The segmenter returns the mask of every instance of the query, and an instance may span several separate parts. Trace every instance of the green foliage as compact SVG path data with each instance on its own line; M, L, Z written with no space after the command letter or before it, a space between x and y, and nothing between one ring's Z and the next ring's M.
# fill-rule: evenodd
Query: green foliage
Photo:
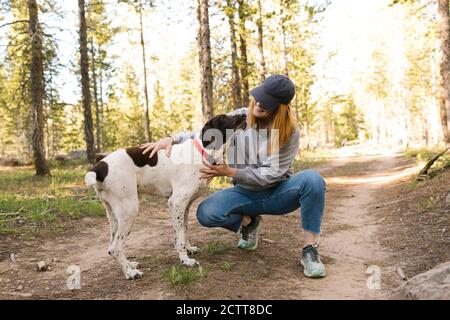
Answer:
M318 61L322 55L329 56L330 64L339 64L339 60L333 60L333 52L323 52L320 46L320 24L331 1L278 0L274 2L261 0L265 63L267 74L286 73L295 81L297 94L291 105L302 131L302 148L310 148L325 143L340 146L347 141L366 137L382 143L387 140L404 145L423 143L430 145L438 143L441 134L436 113L439 95L438 49L439 25L435 17L436 9L432 2L401 0L391 0L385 12L402 20L395 33L402 34L402 48L395 56L391 51L388 35L370 40L375 44L366 54L364 66L353 79L352 89L345 92L313 92L321 76L328 79L337 77L325 69L324 75L317 73ZM141 51L135 22L114 20L114 14L118 8L129 8L129 14L137 19L142 12L144 20L151 18L151 13L162 7L154 0L123 0L116 2L100 0L87 4L88 41L94 127L100 126L101 152L144 142L142 71L142 61L129 61L125 63L113 54L117 40L130 50ZM149 74L150 127L154 141L181 130L191 131L201 125L201 105L197 46L193 39L184 58L174 54L172 43L154 43L153 32L162 30L166 25L146 25L147 67ZM83 114L79 102L69 105L60 100L61 87L58 76L61 71L77 74L77 42L73 42L74 65L60 65L58 58L62 52L59 47L67 44L58 38L59 23L68 21L56 0L46 0L39 5L40 20L43 28L45 94L44 103L46 126L44 130L46 155L51 158L59 154L85 148ZM29 66L30 58L30 40L27 23L14 23L5 28L6 33L2 44L7 44L0 57L0 157L16 157L31 161L30 135L31 131ZM222 23L231 12L236 13L236 26L247 43L249 89L260 84L260 54L258 48L257 20L260 16L256 1L233 1L210 2L214 114L227 113L237 106L232 106L230 41L227 24ZM2 1L1 12L3 21L28 20L27 4L25 0ZM168 56L177 58L173 62L155 55L153 49L162 45L167 46ZM212 186L225 186L229 181L216 179ZM167 17L167 24L174 23L181 17ZM376 32L368 30L368 37L377 36ZM63 25L68 29L76 30L75 26ZM242 24L238 17L238 12L246 23ZM94 77L97 91L94 95ZM94 112L97 105L100 113ZM190 19L195 20L195 13Z
M296 156L294 160L292 165L295 172L313 168L325 162L329 155L320 152L307 150L302 150L298 156Z
M30 140L31 136L31 123L30 110L31 98L30 93L31 89L30 76L31 46L28 25L25 21L28 20L28 7L25 0L15 0L10 2L9 13L14 21L24 21L10 26L10 31L7 36L7 48L3 62L0 66L0 73L2 98L0 100L0 113L2 120L0 128L0 141L3 141L0 152L0 156L13 156L25 159L31 156ZM57 85L54 81L61 68L58 59L58 43L54 36L45 29L45 24L40 21L40 26L43 30L43 41L44 95L44 108L45 126L44 130L47 135L46 147L50 155L54 155L61 146L61 137L64 125L63 112L63 106L59 101ZM58 13L53 1L48 1L40 7L40 13L45 12L50 9Z
M52 177L37 177L32 167L17 168L0 167L0 233L17 233L34 234L39 232L39 227L48 223L52 226L58 225L58 221L66 219L76 219L87 216L105 216L104 207L93 192L86 192L83 178L86 171L86 164L75 162L63 164L52 163Z
M153 140L158 140L162 138L166 137L172 133L172 126L180 127L176 124L180 119L177 115L172 108L165 108L164 97L162 94L161 86L159 81L156 81L154 88L154 101L150 120L151 126L151 131L153 136Z
M128 141L124 142L125 144L132 145L136 145L144 142L144 124L143 119L144 109L143 105L139 101L138 81L135 73L131 66L127 66L125 76L125 87L123 91L125 98L126 110L128 110L127 114L123 114L127 128L128 134Z
M342 106L342 111L335 117L334 122L334 129L335 143L338 147L349 141L356 140L359 132L362 128L363 121L361 116L353 99L351 97L344 99L336 101Z
M232 245L228 242L227 242L215 240L208 242L208 243L204 251L205 251L211 254L220 254L227 251L232 248Z
M232 263L228 261L224 261L221 266L221 270L225 272L228 272L232 270Z
M323 112L326 125L326 132L327 142L332 142L337 146L341 146L347 142L357 139L360 133L364 131L364 123L362 114L356 105L352 96L337 95L330 98L326 103Z
M204 277L206 277L208 272L201 267L198 267L197 269L180 266L173 266L168 270L164 274L165 279L171 284L171 286L175 288L184 287Z

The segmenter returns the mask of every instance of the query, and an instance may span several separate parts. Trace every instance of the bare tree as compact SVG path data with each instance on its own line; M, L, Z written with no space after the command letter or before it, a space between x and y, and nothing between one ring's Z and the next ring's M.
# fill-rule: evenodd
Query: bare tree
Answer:
M283 63L284 75L289 76L288 50L287 47L287 24L291 18L289 10L291 9L290 7L292 3L291 1L287 0L281 0L280 3L280 25L282 37L282 45L283 59Z
M232 81L232 99L233 107L237 109L242 107L241 84L239 70L238 62L237 43L236 35L235 16L235 0L227 0L227 6L225 9L226 14L228 19L230 31L231 59Z
M84 127L86 143L87 158L89 163L94 163L95 159L94 142L93 125L91 107L91 96L90 89L89 68L88 56L87 37L86 16L85 11L85 0L78 0L80 26L79 24L80 65L82 92L82 102L84 114Z
M440 66L441 82L441 87L440 110L442 128L445 142L450 143L449 131L448 126L449 128L450 98L450 27L449 4L449 0L438 0L438 10L440 18L440 27L441 47L442 53Z
M247 46L247 34L245 24L248 15L247 11L247 6L244 0L237 0L238 4L239 28L240 52L240 59L239 63L241 76L242 86L242 98L244 106L248 106L249 102L249 88L248 69Z
M31 48L32 52L30 73L31 87L31 102L32 124L32 144L36 174L40 176L50 175L50 170L45 157L44 148L44 138L43 131L44 125L43 102L44 91L43 74L43 50L42 39L43 35L38 18L38 9L36 0L28 0L29 24L29 33L31 41Z
M199 23L197 39L197 42L199 54L200 74L201 90L202 110L203 118L207 120L213 117L213 98L212 87L213 83L211 55L209 19L209 7L208 0L198 0L197 13L197 18Z
M265 79L266 75L266 68L264 52L264 44L263 23L263 9L261 4L261 0L257 0L258 17L256 22L258 34L258 48L260 55L260 80L262 83Z
M147 78L146 57L146 52L144 39L143 22L143 9L142 2L143 1L139 0L138 6L137 11L138 9L140 28L140 41L142 52L143 69L144 79L144 94L145 98L144 113L144 132L146 141L151 141L152 137L150 127L149 109L148 88Z
M96 148L97 152L101 152L102 141L101 128L101 115L99 103L98 90L97 82L96 63L95 47L94 46L93 38L91 38L91 59L92 61L91 66L91 70L93 86L93 93L95 109L96 120L95 124L96 130Z

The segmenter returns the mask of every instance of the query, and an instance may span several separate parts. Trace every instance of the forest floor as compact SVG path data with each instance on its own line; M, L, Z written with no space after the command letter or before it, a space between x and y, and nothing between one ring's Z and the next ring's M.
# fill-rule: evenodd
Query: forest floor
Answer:
M301 235L298 211L284 216L264 216L259 248L253 252L242 251L236 247L237 235L220 229L210 229L200 226L195 218L195 210L201 198L193 204L189 221L191 243L203 249L194 257L201 263L202 269L180 267L172 242L171 220L164 198L149 197L143 205L127 244L128 257L140 262L143 277L135 281L126 280L117 264L106 252L109 235L109 226L106 217L85 217L72 222L69 231L61 234L23 239L14 235L0 236L0 299L386 299L391 290L403 282L395 269L399 266L408 277L429 269L442 262L449 260L449 209L444 206L445 195L450 191L450 170L444 170L431 180L415 183L412 176L420 169L414 160L393 152L389 153L376 151L363 155L361 145L339 149L331 160L316 166L327 181L327 195L320 252L328 274L324 279L309 279L304 277L299 262ZM67 290L66 281L70 275L66 270L71 264L81 268L81 290ZM43 272L36 271L36 263L42 260L50 261L50 270Z

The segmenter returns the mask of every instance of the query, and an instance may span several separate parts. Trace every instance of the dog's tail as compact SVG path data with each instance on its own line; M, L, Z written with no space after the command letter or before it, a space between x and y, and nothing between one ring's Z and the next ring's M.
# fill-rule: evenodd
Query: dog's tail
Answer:
M96 172L92 171L90 171L86 173L85 178L85 182L88 188L92 188L96 186L97 184L97 176Z
M108 174L108 164L104 161L99 161L95 166L86 173L85 178L85 182L88 188L94 188L97 192L99 186L98 182L103 183Z

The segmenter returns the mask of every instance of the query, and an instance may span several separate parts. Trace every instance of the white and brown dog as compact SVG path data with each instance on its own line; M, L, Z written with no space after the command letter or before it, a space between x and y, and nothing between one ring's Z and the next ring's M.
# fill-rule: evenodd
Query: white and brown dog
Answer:
M174 145L169 158L161 151L157 152L151 159L148 154L143 155L138 146L115 151L105 157L94 166L85 176L85 181L88 187L93 187L106 209L110 225L110 240L108 253L115 258L121 267L127 279L136 279L142 275L137 262L128 261L124 252L124 244L130 232L139 210L139 194L150 193L167 197L175 235L175 247L182 264L188 266L198 265L197 260L189 258L188 253L194 253L200 249L190 244L187 236L189 208L193 201L198 198L207 187L206 181L201 178L200 170L205 159L209 161L218 163L222 157L223 148L226 144L226 130L246 129L246 115L219 115L208 121L202 129L200 137L197 136L182 143ZM222 139L206 139L208 129L220 130ZM211 154L207 153L202 146L209 150Z

